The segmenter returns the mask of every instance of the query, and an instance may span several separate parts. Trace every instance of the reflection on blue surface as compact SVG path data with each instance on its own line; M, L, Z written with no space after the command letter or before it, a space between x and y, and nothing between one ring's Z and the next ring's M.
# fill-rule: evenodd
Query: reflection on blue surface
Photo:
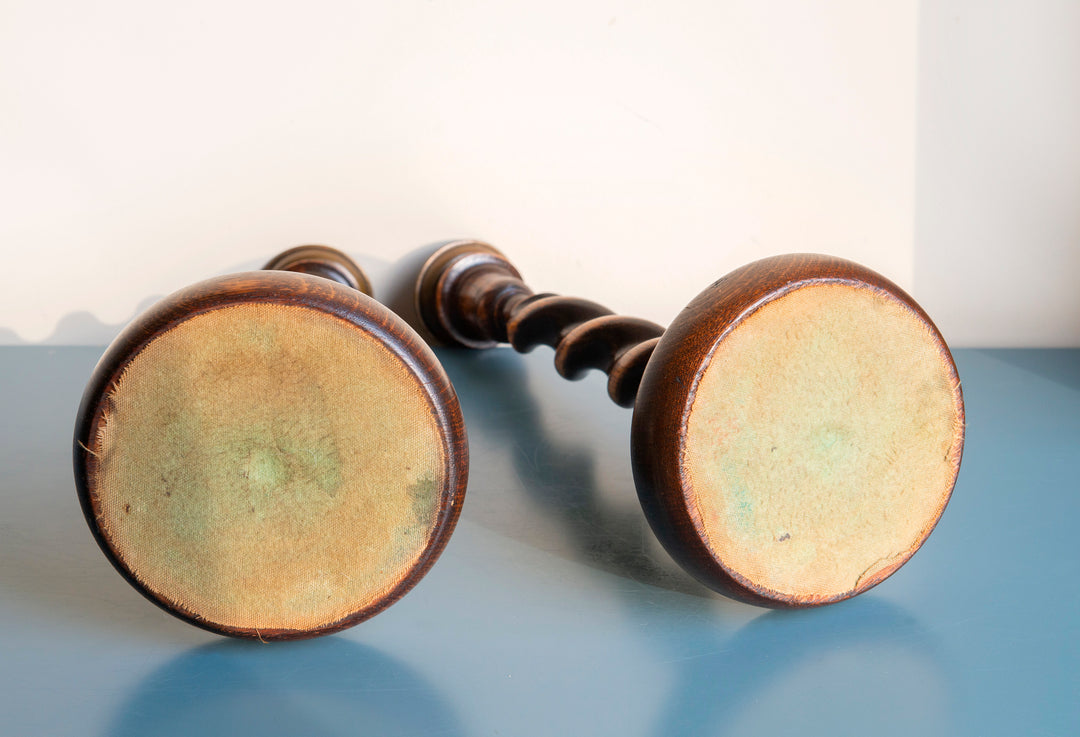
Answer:
M634 494L619 464L628 465L622 420L608 410L605 397L593 387L594 398L561 381L542 356L442 354L461 394L474 445L480 457L509 457L532 508L495 513L509 503L494 496L474 517L509 535L639 584L669 592L616 584L626 613L639 623L660 670L674 679L652 734L753 734L804 726L808 733L877 734L1079 734L1080 593L1071 583L1080 573L1080 556L1073 527L1080 518L1077 467L1080 450L1080 351L959 351L957 357L968 407L967 445L955 495L937 530L910 564L868 596L821 610L763 614L730 638L716 598L650 555L639 541L648 531L640 512L619 504L618 494ZM556 520L563 533L562 548L512 524L526 513ZM625 671L616 677L629 685L639 679ZM905 602L903 610L888 603L885 596Z
M17 419L0 428L0 682L0 733L21 735L338 734L618 735L622 737L701 735L1080 735L1080 544L1080 351L957 351L968 413L967 445L956 492L937 529L910 562L873 592L818 610L772 612L732 602L696 584L657 546L638 505L629 466L629 413L610 403L597 373L574 385L557 376L547 349L522 357L505 348L484 353L442 352L462 399L472 450L472 476L461 525L433 571L400 603L348 633L315 641L272 645L226 641L190 650L210 636L156 610L115 575L90 538L71 487L70 426L75 404L99 350L18 348L0 354L0 415ZM147 661L167 663L139 680Z
M263 646L256 643L224 641L187 652L150 675L127 699L108 734L117 737L189 735L291 735L373 735L386 736L427 734L450 735L463 734L457 718L432 687L405 665L373 649L335 636L319 640Z
M695 646L704 650L703 656L680 659L668 701L652 732L658 736L778 733L796 723L811 725L815 734L862 734L879 733L923 735L955 734L951 725L955 708L937 642L913 615L871 594L826 609L793 611L771 611L753 620L723 642L707 642L699 629L683 633L664 633L661 637L690 639L685 645L668 644L672 651Z
M548 386L543 374L525 371L522 357L505 352L483 355L443 352L443 360L465 405L473 444L480 452L507 455L536 513L555 519L564 532L568 557L638 583L642 588L618 586L626 612L640 622L659 669L670 672L670 684L657 719L644 730L658 736L784 732L794 723L812 724L814 733L880 733L885 723L889 734L952 735L956 706L935 640L912 614L872 594L822 610L764 613L733 633L716 619L718 610L744 607L736 603L725 607L721 598L678 570L670 560L654 558L639 541L651 532L637 504L633 487L613 489L630 481L628 467L621 484L596 469L604 464L629 464L625 442L605 449L598 439L582 446L559 434L565 418L551 409L556 390L574 391L570 386ZM573 424L607 424L607 397L598 392L594 400L571 409L584 415ZM672 591L666 610L647 594L650 586ZM495 506L507 503L501 497L484 504L494 527L500 522ZM538 378L545 384L542 393L528 383ZM613 427L608 435L629 430Z

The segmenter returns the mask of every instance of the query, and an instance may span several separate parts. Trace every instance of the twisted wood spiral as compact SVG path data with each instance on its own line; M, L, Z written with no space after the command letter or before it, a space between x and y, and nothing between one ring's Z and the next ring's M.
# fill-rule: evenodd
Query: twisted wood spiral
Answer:
M644 370L665 328L644 319L615 315L610 309L591 301L546 293L536 294L523 282L515 267L493 248L475 241L448 245L433 258L421 279L419 310L427 325L442 341L477 348L508 342L518 352L525 353L542 344L555 348L555 366L560 375L571 380L579 379L590 369L599 369L608 375L608 394L619 406L633 407ZM434 310L447 309L450 321L439 320Z

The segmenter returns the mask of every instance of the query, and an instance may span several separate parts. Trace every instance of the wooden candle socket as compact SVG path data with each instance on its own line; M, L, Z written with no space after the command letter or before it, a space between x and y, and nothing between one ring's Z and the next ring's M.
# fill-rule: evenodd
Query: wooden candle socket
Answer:
M745 601L768 606L795 607L825 604L860 594L893 573L922 545L947 505L958 472L963 448L964 412L959 379L949 349L927 314L899 287L865 267L827 255L795 254L768 258L737 269L700 293L666 330L648 321L616 316L595 302L531 292L507 258L487 244L469 241L446 245L428 260L416 284L417 309L430 333L447 344L484 348L507 342L522 353L542 344L554 347L556 368L566 378L577 378L591 367L607 372L609 396L621 406L634 406L630 453L639 499L653 529L671 555L704 584Z
M277 256L261 271L213 278L169 295L140 316L118 336L95 368L78 413L74 443L76 484L86 519L105 555L126 579L153 602L192 624L223 634L269 640L307 637L335 632L376 614L406 593L435 562L455 526L464 497L468 464L466 437L456 395L433 353L403 321L359 290L371 291L363 272L344 254L324 246L303 246Z

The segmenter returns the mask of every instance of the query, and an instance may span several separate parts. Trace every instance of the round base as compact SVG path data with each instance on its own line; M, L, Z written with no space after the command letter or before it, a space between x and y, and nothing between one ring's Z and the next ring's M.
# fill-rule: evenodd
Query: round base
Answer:
M477 333L473 323L461 312L463 287L466 279L495 270L504 275L520 279L520 274L501 252L488 244L478 241L456 241L441 247L425 263L418 277L415 294L417 314L432 337L442 344L481 349L493 348L500 343ZM466 309L476 305L465 305Z
M654 455L643 464L662 464L675 486L662 493L666 516L693 538L689 543L668 529L663 536L678 549L677 557L695 559L690 568L714 586L763 603L802 606L832 602L858 594L890 575L916 551L932 530L947 503L958 471L963 439L963 406L955 367L937 330L898 288L874 281L869 272L858 279L827 279L828 272L816 272L774 288L771 294L744 304L738 315L716 322L698 313L697 325L708 324L715 337L706 344L676 346L666 334L652 360L676 360L686 389L676 400L679 420L675 454L664 458ZM641 391L656 392L658 376L651 361ZM643 444L635 442L635 455L651 453ZM711 294L709 300L731 300L733 295ZM635 433L647 419L635 417Z
M348 255L336 249L322 245L302 245L287 250L277 255L264 266L264 270L276 270L300 273L326 278L357 290L369 296L373 295L372 287L365 273Z
M80 444L87 516L105 550L132 582L168 610L218 632L270 639L307 636L336 630L372 615L405 592L434 560L456 518L464 488L464 435L447 380L414 352L416 342L384 328L389 312L356 293L310 276L266 273L256 290L208 309L173 308L164 325L156 325L136 344L124 341L107 356L108 374L86 396ZM327 304L275 304L316 283L322 293L343 292L354 299L347 319L327 311ZM230 294L230 283L218 280L209 290Z

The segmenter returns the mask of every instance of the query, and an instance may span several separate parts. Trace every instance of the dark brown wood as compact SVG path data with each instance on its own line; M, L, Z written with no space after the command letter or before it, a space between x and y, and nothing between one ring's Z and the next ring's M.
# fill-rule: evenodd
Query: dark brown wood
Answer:
M633 406L632 463L639 499L653 529L672 556L689 572L711 588L743 601L774 607L805 607L840 601L870 589L901 566L921 545L938 521L955 483L963 444L964 419L959 377L945 341L926 313L899 287L869 269L842 259L812 254L794 254L764 259L736 270L700 293L666 330L645 321L616 316L597 304L577 299L532 293L511 263L492 246L474 241L451 243L433 255L419 277L416 293L418 313L433 336L445 343L484 349L507 341L521 353L543 343L555 348L556 369L564 376L575 379L590 367L609 373L608 393L620 406ZM756 570L736 570L710 548L710 531L696 506L693 485L686 468L687 432L698 388L715 352L736 329L760 309L808 286L849 286L859 294L878 294L928 337L933 355L930 373L938 370L951 397L952 423L943 423L939 440L947 447L945 479L927 493L941 502L926 513L922 534L910 549L890 553L888 560L844 589L823 594L788 594L760 584ZM880 342L888 342L893 336L881 335Z
M339 250L323 245L303 245L286 250L273 258L262 268L266 270L277 270L308 274L333 280L357 290L369 296L373 295L372 287L365 273L352 259Z
M411 589L428 571L444 548L456 524L464 500L468 471L467 439L457 397L443 369L425 342L397 316L341 279L333 280L310 275L327 271L352 278L362 288L368 283L361 272L346 255L325 247L306 247L290 251L269 262L279 268L296 268L305 274L282 271L250 272L208 279L167 296L133 321L110 345L95 369L82 398L77 417L74 442L75 478L79 499L89 527L106 556L123 577L152 602L189 623L225 635L266 640L289 640L328 634L355 625L388 607ZM418 557L389 590L365 606L313 629L263 628L224 625L207 618L199 611L185 608L140 580L101 526L104 504L98 482L103 455L101 433L113 409L113 397L131 362L163 335L199 317L236 307L254 305L300 307L308 321L323 321L345 334L355 333L357 340L375 341L385 347L390 362L398 361L406 383L401 391L418 392L437 431L443 483L436 493L437 515ZM349 371L361 382L368 367L357 365L328 367L336 371ZM211 396L216 387L208 383L197 388ZM366 407L354 407L355 414L363 417ZM295 544L301 548L305 540L297 538ZM386 386L386 392L399 391L396 387ZM275 366L264 367L272 376Z
M609 309L585 300L531 292L516 270L504 256L489 245L472 241L448 244L431 257L420 274L417 287L417 310L428 330L441 342L475 348L488 348L507 341L519 352L527 352L542 344L555 348L556 371L570 380L581 378L589 368L599 369L609 375L608 394L621 406L632 407L639 379L663 328L649 321L613 315Z

